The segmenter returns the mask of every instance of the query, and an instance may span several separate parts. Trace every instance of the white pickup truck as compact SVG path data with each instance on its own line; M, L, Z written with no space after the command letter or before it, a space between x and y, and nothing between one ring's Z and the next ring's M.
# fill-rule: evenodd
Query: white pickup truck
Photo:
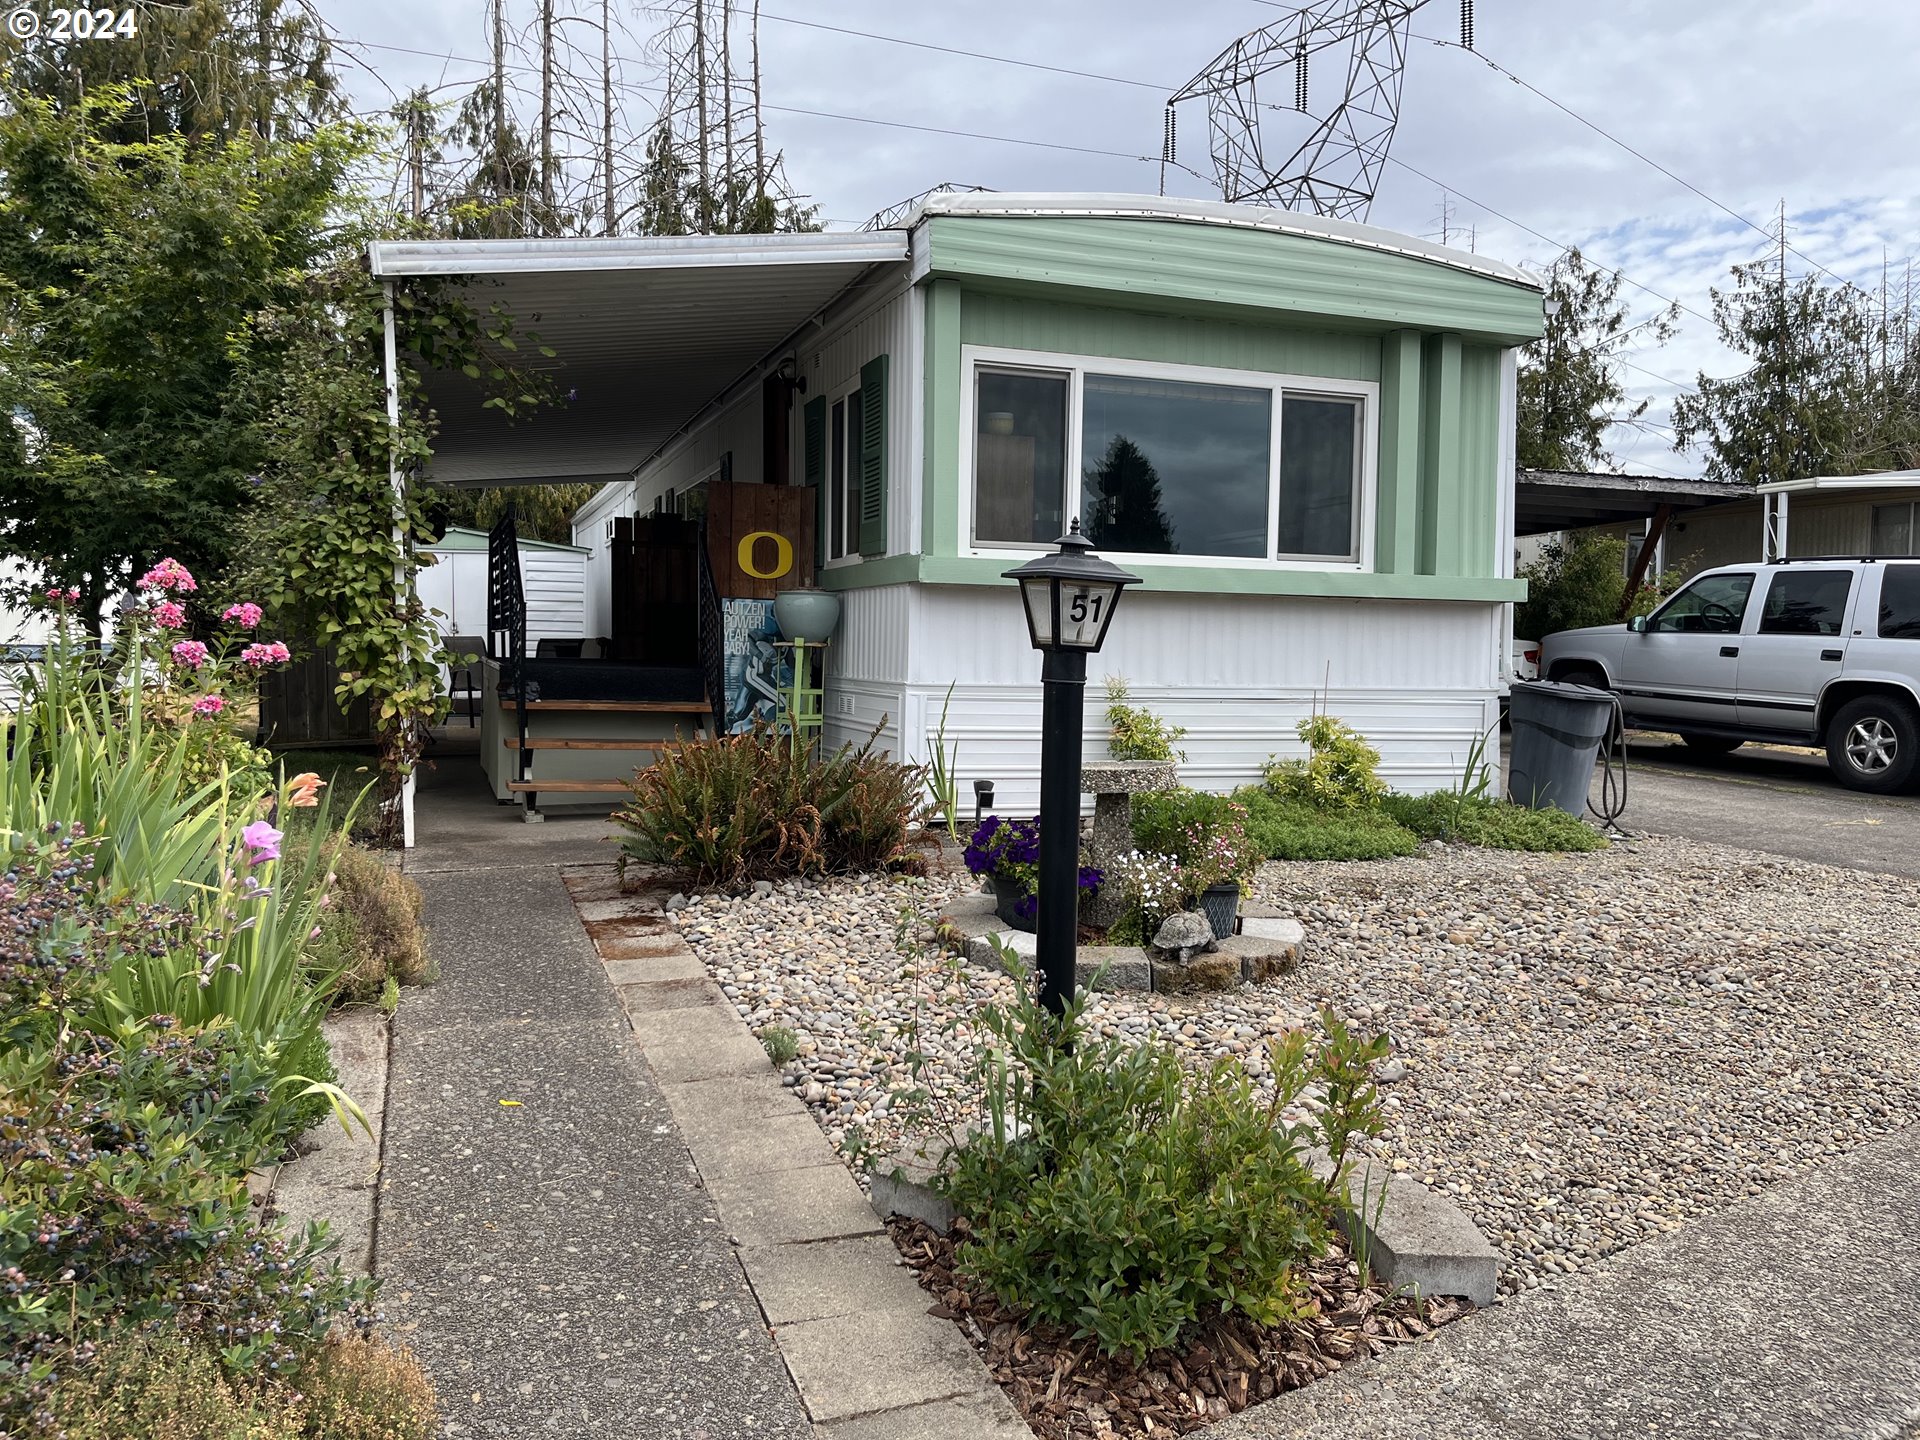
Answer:
M1823 745L1835 777L1850 788L1885 793L1904 791L1920 781L1920 563L1920 559L1808 559L1715 568L1697 575L1653 613L1627 623L1561 632L1543 640L1541 664L1545 678L1610 688L1620 696L1628 723L1677 734L1691 747L1722 754L1748 740Z

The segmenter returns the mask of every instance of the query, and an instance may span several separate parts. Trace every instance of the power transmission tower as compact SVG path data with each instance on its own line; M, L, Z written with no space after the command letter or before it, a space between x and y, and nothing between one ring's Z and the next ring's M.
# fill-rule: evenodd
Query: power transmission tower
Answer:
M1208 111L1212 159L1224 199L1231 202L1260 202L1336 218L1365 220L1396 128L1411 19L1429 0L1318 0L1233 42L1167 102L1170 108L1188 99L1204 98ZM1276 123L1268 112L1291 110L1310 115L1309 70L1315 56L1337 48L1349 50L1345 87L1340 99L1282 159L1272 161L1262 124ZM1261 99L1261 81L1292 69L1292 106ZM1473 46L1473 0L1461 0L1461 45Z

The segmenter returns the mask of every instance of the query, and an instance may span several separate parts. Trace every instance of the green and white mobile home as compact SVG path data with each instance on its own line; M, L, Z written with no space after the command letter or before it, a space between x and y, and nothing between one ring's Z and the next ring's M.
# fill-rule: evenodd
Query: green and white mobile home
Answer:
M610 481L576 519L575 543L589 549L589 627L608 628L610 550L623 517L698 512L706 487L752 483L811 487L818 584L842 594L845 614L829 654L825 705L830 739L858 739L878 725L895 753L924 758L951 686L945 729L964 780L993 779L1005 810L1037 799L1039 671L1006 570L1046 547L1076 515L1102 553L1145 578L1129 593L1092 674L1124 675L1137 702L1186 728L1184 780L1218 790L1254 778L1269 755L1297 753L1293 725L1317 706L1356 725L1382 751L1386 778L1407 790L1448 784L1497 712L1512 601L1515 352L1543 328L1539 283L1520 269L1383 230L1262 208L1146 197L984 194L931 196L899 231L849 235L385 246L374 266L385 274L462 274L501 288L567 367L562 387L623 386L583 435L559 418L510 431L444 384L442 441L432 480L465 484L596 477ZM1102 698L1092 684L1087 707L1089 754L1100 754Z

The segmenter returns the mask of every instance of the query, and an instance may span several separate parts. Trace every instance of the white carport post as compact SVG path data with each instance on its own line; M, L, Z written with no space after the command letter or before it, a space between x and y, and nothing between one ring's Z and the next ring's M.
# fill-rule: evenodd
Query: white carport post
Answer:
M1766 492L1763 501L1763 561L1769 563L1777 562L1786 559L1788 545L1789 495L1785 490Z
M393 300L393 282L389 280L383 284L384 357L387 409L390 431L390 475L394 504L394 536L398 552L394 579L396 604L406 609L411 587L404 556L405 476L399 462L398 444L400 417L396 323ZM415 772L410 765L400 791L402 846L410 850L415 844L414 806L416 783ZM408 655L409 666L415 657Z

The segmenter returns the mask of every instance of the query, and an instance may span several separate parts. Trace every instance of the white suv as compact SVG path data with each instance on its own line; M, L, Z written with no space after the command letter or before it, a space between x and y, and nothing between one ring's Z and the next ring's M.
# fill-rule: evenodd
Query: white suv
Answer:
M1920 560L1797 559L1781 563L1722 567L1698 574L1651 615L1628 623L1560 632L1543 641L1542 670L1548 679L1608 687L1620 695L1629 723L1678 734L1693 748L1724 754L1748 739L1825 746L1831 771L1847 787L1884 793L1905 790L1920 780Z

